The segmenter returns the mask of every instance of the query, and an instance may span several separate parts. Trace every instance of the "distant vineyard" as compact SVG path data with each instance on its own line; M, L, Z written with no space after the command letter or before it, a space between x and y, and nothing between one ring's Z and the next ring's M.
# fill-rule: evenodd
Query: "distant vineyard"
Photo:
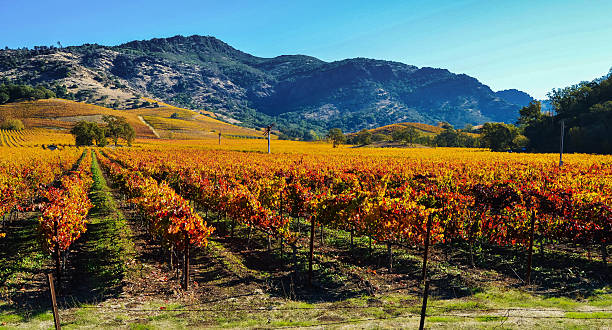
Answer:
M43 129L31 129L19 131L0 129L0 147L45 147L49 145L63 146L74 145L74 138L71 134L65 133L55 132Z

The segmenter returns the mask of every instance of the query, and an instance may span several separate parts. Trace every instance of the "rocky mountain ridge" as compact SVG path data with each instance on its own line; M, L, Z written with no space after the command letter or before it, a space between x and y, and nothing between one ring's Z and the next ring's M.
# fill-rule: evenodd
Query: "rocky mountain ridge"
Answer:
M130 108L143 106L141 97L145 96L187 108L208 110L247 126L255 127L275 122L281 131L292 137L308 138L310 131L323 132L332 127L339 127L348 132L400 122L418 122L434 124L443 120L461 128L466 124L479 124L489 121L514 122L528 95L516 90L495 92L474 78L464 74L455 74L444 69L418 67L397 62L358 58L327 62L306 55L283 55L272 58L263 58L244 53L213 37L196 36L176 37L134 41L116 46L86 45L62 48L38 47L33 50L0 50L0 78L6 81L45 85L54 88L59 96L117 108Z

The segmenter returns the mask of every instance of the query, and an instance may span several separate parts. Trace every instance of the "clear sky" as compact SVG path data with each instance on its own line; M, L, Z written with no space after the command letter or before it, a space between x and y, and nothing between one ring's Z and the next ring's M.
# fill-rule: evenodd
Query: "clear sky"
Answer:
M503 1L426 1L390 0L372 1L266 0L248 1L114 0L96 1L0 0L0 47L32 47L36 45L55 45L59 40L64 46L91 43L114 45L133 40L196 34L214 36L241 50L258 56L271 57L283 54L306 54L328 61L357 57L366 57L397 61L415 65L446 68L455 73L465 73L475 77L495 90L514 88L526 91L537 98L544 98L549 90L605 75L612 66L612 0Z

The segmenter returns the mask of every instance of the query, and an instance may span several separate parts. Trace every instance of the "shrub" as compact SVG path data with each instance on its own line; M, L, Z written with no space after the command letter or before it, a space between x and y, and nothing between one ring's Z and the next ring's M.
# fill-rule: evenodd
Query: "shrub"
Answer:
M13 130L21 130L25 129L25 127L22 121L18 119L8 119L4 121L1 126L2 129Z

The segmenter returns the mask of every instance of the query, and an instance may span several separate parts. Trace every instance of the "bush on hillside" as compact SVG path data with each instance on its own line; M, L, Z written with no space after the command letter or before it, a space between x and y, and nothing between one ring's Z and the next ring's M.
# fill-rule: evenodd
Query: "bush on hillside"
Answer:
M6 119L0 126L0 128L8 130L21 130L25 129L25 127L22 121L18 119Z

